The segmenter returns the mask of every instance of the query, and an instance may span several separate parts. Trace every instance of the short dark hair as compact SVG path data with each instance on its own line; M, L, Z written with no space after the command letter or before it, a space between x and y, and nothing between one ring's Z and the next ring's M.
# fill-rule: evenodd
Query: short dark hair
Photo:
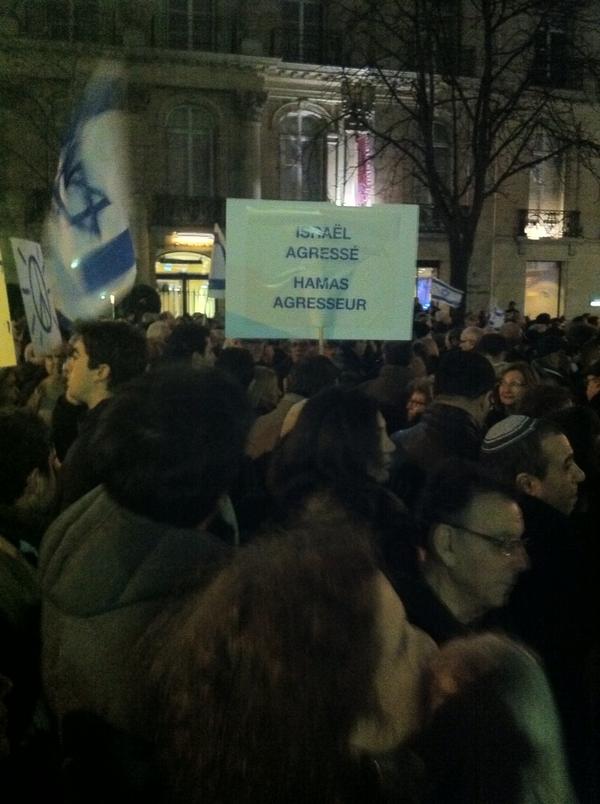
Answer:
M499 333L492 332L494 333L484 333L480 340L477 348L480 353L484 354L488 354L493 357L497 357L507 350L507 342L505 337Z
M355 724L362 718L382 717L373 687L380 649L376 628L376 566L366 538L314 529L276 534L245 547L203 592L197 592L173 618L164 618L160 652L151 644L154 659L149 676L158 698L154 707L159 717L159 743L176 800L190 802L289 802L294 801L329 802L337 800L351 760L350 741Z
M600 360L596 360L596 361L592 363L584 373L587 377L588 376L600 377Z
M179 323L174 328L167 340L163 354L164 359L171 361L184 361L191 360L193 354L197 353L202 356L205 354L206 346L210 334L207 328L196 323Z
M49 472L50 441L48 429L42 420L31 410L8 407L0 409L0 504L11 505L23 494L29 474L36 468L46 474Z
M123 387L100 418L91 447L96 457L99 477L112 497L127 509L156 520L184 527L196 527L213 511L218 499L236 478L242 462L244 445L250 422L250 410L243 388L217 369L196 369L184 367L169 367L145 374Z
M560 410L569 407L573 404L573 394L567 387L542 383L537 384L527 388L519 405L519 411L522 415L526 415L535 418L541 418L548 417Z
M322 355L313 355L302 359L292 366L287 378L287 390L309 399L323 389L334 384L338 378L339 372L330 359Z
M123 383L144 372L148 361L146 339L140 331L130 324L124 321L109 321L102 320L79 322L76 327L75 335L83 341L88 358L88 368L96 368L102 364L109 365L110 371L107 386L111 391Z
M482 355L475 352L466 352L459 350L452 350L441 356L435 375L434 388L434 395L462 396L471 399L475 399L493 389L496 381L495 372L489 361Z
M563 434L556 424L544 419L538 419L534 428L525 436L503 448L489 453L482 451L480 461L482 466L490 475L506 485L514 488L517 475L524 473L532 475L542 480L546 477L549 461L543 450L543 441L550 436Z
M415 356L412 343L411 341L386 341L383 346L383 354L385 363L389 365L395 365L407 367Z
M240 347L228 347L222 350L215 363L216 367L225 372L241 384L244 389L248 388L254 377L254 361L252 355L248 349Z
M485 494L497 494L514 501L516 496L511 484L503 483L487 472L477 463L457 458L451 458L446 461L431 475L424 488L417 505L418 538L423 547L429 547L429 540L433 527L437 524L445 522L457 522L476 497Z

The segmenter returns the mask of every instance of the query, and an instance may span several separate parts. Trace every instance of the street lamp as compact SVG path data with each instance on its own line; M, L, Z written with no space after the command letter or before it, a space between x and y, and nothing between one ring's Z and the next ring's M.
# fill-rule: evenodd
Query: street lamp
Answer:
M341 87L342 105L346 129L352 131L367 131L369 127L369 118L372 114L375 98L375 87L369 79L361 76L343 79Z

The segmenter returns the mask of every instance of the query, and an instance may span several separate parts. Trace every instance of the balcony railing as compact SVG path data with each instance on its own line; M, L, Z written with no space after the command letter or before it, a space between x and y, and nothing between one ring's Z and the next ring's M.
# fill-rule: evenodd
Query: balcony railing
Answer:
M580 211L576 210L565 211L561 210L550 210L520 209L517 215L517 235L531 239L549 238L554 239L583 237L583 232L580 221Z
M532 67L531 77L533 84L539 87L547 87L553 89L581 90L583 88L585 73L585 62L581 59L569 58L563 59L553 58L548 60L536 59Z
M435 206L430 204L421 204L419 207L419 231L423 233L445 233L445 229L439 212Z
M211 226L216 222L223 226L225 222L225 199L213 197L187 196L161 194L154 196L152 213L151 217L152 225L172 227L193 226Z
M308 31L303 31L296 26L274 28L271 32L269 55L275 57L280 57L285 61L300 63L331 65L340 65L344 62L343 41L341 34L322 28L315 28Z

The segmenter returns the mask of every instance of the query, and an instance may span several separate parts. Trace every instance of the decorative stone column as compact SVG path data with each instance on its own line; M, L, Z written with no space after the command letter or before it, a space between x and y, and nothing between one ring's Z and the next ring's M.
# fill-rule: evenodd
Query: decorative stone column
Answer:
M240 184L243 197L261 199L261 176L262 172L261 151L262 116L268 93L255 91L241 91L236 93L238 114L241 121L241 157L240 162L242 175Z

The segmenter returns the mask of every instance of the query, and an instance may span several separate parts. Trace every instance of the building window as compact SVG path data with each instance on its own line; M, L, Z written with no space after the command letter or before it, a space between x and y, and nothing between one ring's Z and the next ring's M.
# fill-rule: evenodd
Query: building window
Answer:
M169 191L171 195L211 197L214 193L214 140L215 126L213 116L205 109L194 106L180 106L172 111L167 120L167 142Z
M451 161L450 156L450 143L447 129L443 124L437 123L433 123L433 152L435 168L443 185L449 186ZM432 203L432 199L429 187L425 184L417 177L415 177L413 192L415 203L420 204L429 205Z
M285 115L279 125L280 157L280 199L314 201L325 200L325 180L326 124L324 119L310 111L300 109Z
M525 293L525 303L524 314L533 319L543 312L558 317L560 309L561 283L561 263L552 261L527 261L526 266Z
M216 22L214 12L213 3L205 0L169 0L168 7L168 44L170 48L197 50L212 50L215 39L215 26Z
M282 57L287 61L317 63L321 61L322 50L321 46L322 24L322 8L320 0L281 0L281 12L283 39L282 46Z
M547 237L559 238L564 236L564 161L558 157L550 157L531 168L529 174L529 185L528 222L525 231L526 236L532 239ZM533 158L542 158L551 153L551 146L546 135L541 134L536 137L532 152Z
M45 25L48 37L55 40L64 41L96 41L100 38L101 24L99 0L47 0L44 5L46 18Z
M569 39L567 31L567 22L565 18L554 17L543 23L535 35L534 44L534 53L532 69L533 82L539 85L560 86L565 86L569 64L568 60L569 52Z
M418 300L424 310L428 310L431 305L431 291L432 279L439 276L439 271L440 263L436 260L429 261L425 260L417 260L416 295Z

